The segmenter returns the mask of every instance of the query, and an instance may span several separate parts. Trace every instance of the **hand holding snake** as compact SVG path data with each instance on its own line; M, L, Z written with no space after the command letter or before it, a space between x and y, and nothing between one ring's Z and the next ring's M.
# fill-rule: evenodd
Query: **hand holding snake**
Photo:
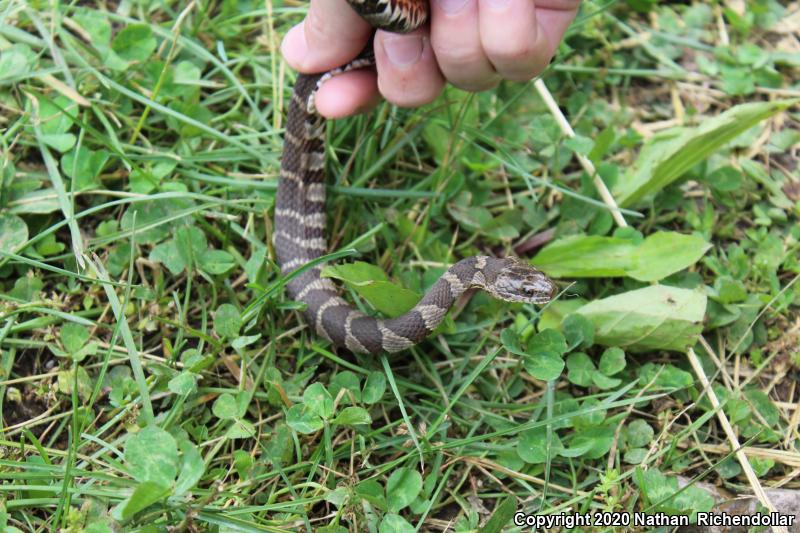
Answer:
M462 260L450 267L411 310L402 316L386 320L367 316L342 299L332 281L321 276L321 266L316 266L293 278L286 286L290 298L307 303L305 315L317 334L354 352L365 353L396 352L410 347L427 337L442 321L455 300L470 288L480 288L496 298L507 301L541 304L551 300L558 288L543 273L515 258L500 259L486 256L474 256ZM325 205L326 196L324 163L325 147L325 119L316 111L316 92L325 81L374 64L374 57L369 48L357 59L346 65L323 74L300 74L296 81L289 107L279 183L275 207L274 242L277 258L283 273L287 274L327 252ZM428 20L428 3L424 0L348 0L349 5L374 27L396 32L413 32Z
M580 4L580 0L431 0L429 23L418 29L402 35L375 29L347 6L346 0L311 0L306 19L290 30L285 37L281 48L284 58L293 69L305 73L324 72L348 63L361 52L369 41L373 41L377 66L375 71L355 71L332 79L319 90L316 100L318 112L329 119L360 112L379 101L378 94L393 104L403 107L416 107L432 102L442 91L446 82L464 90L475 91L491 88L502 79L518 82L528 81L540 74L552 57Z

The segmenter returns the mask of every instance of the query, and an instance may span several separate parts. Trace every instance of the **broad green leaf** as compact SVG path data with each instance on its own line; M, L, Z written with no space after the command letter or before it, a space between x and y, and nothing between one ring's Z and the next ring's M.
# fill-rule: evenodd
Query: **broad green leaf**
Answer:
M287 425L299 433L310 434L320 430L323 426L323 420L315 413L309 409L303 404L295 404L287 411L286 420Z
M531 376L544 381L550 381L559 377L564 368L565 364L562 358L554 352L541 352L534 355L529 355L524 357L523 362L525 369Z
M352 284L367 283L378 281L389 281L386 273L380 268L374 265L364 262L357 261L357 262L326 266L322 275L326 277L330 277L342 280Z
M647 502L654 504L665 501L678 489L677 479L673 477L669 477L654 468L644 470L637 468L635 472L634 479L645 497Z
M195 85L201 79L201 71L195 64L190 61L181 61L175 66L174 73L174 82L177 84Z
M320 533L348 533L349 531L348 529L342 526L337 524L338 525L328 525L316 528L314 529Z
M609 347L602 353L598 368L605 376L611 376L619 372L624 369L626 365L625 358L625 352L618 347Z
M593 440L584 438L580 439L575 439L573 438L569 446L562 449L559 453L562 457L574 458L583 456L592 450L595 444Z
M169 106L175 111L167 117L166 123L182 137L184 138L199 137L204 131L193 123L208 124L214 119L214 113L206 107L198 103L190 102L173 103ZM184 119L179 121L178 116L182 116L191 120L195 123L188 122Z
M237 337L231 341L231 346L239 355L244 355L244 350L249 346L253 345L261 339L261 334L257 334L255 335L245 336L241 336Z
M74 147L77 141L76 136L70 133L56 133L52 134L42 134L41 138L44 143L62 153L69 151Z
M610 449L614 440L614 436L616 428L616 424L612 423L607 423L603 425L586 428L579 432L574 433L570 443L570 448L577 447L585 451L580 456L592 459L596 459L605 456Z
M168 496L171 492L170 486L161 485L153 481L146 481L139 484L131 495L114 508L111 515L118 521L125 521L140 511Z
M532 355L536 355L540 353L552 352L560 356L567 352L568 348L566 340L564 336L560 331L553 329L546 329L536 334L528 341L527 348L527 354Z
M415 533L415 528L401 516L393 513L389 513L384 516L379 526L378 533Z
M249 281L253 283L257 282L259 278L259 273L263 272L266 261L266 253L267 251L266 246L253 251L251 256L246 262L244 266L244 271L246 274Z
M452 121L458 120L460 125L473 125L477 128L480 123L480 107L478 99L471 97L470 93L458 89L452 86L447 86L438 108L437 120L426 120L421 133L436 162L440 165L452 152L457 138L452 127ZM470 151L469 142L462 150L467 153Z
M422 477L418 471L406 467L402 467L394 471L388 479L386 489L386 496L388 504L388 508L390 512L397 512L409 505L415 499L422 489Z
M625 463L634 465L642 463L647 456L648 450L644 448L630 448L624 453L623 460Z
M190 265L196 266L201 256L208 248L206 236L200 229L193 226L181 226L175 232L175 242L177 251L186 266Z
M29 271L28 275L19 278L15 281L13 289L8 294L12 297L27 302L31 302L38 299L44 286L44 284L41 278L34 276L32 271Z
M636 419L626 426L626 434L628 446L635 447L644 447L651 443L654 436L654 429L642 419Z
M689 513L693 514L698 511L710 511L715 504L713 497L704 490L694 485L679 492L678 479L673 476L666 476L653 467L645 470L637 466L634 476L634 480L639 488L648 504L654 506L653 510L673 514L684 514Z
M148 426L130 437L125 446L124 457L131 475L140 482L150 481L164 487L171 487L177 475L179 461L176 441L170 433L156 426Z
M522 346L519 334L512 328L507 328L502 331L500 339L503 345L509 352L523 357L527 355L526 346Z
M478 234L485 235L497 239L513 239L519 236L519 231L514 224L521 219L521 213L514 211L507 211L502 215L494 217L486 207L466 205L457 202L447 204L448 212L460 225Z
M562 333L554 329L546 329L531 337L526 346L521 346L517 334L511 329L505 329L501 335L504 347L513 353L522 357L523 364L527 372L534 377L546 381L556 379L561 373L564 367L562 356L567 350L567 343Z
M733 279L729 276L718 276L714 282L714 288L717 294L710 296L722 304L727 304L741 302L747 300L748 294L747 288L742 281Z
M701 237L697 235L685 235L674 232L659 231L647 237L642 244L638 246L632 258L632 266L625 272L630 277L644 282L657 281L682 270L696 263L711 246Z
M570 349L579 348L587 348L593 345L594 339L594 325L586 318L582 315L574 313L566 317L561 325L561 329L566 338Z
M324 494L324 500L329 503L337 507L340 507L346 503L348 499L349 494L349 490L344 487L339 487L333 490L330 490Z
M173 221L173 219L181 210L191 207L192 201L169 199L158 199L132 205L124 213L120 221L120 228L124 231L132 231L135 223L137 244L154 244L168 237L173 228L186 222ZM145 226L149 229L142 230ZM176 253L180 251L176 247Z
M751 388L746 391L745 394L748 402L759 415L769 426L775 426L779 423L780 417L780 412L772 401L769 396L759 389Z
M17 43L0 52L0 85L7 83L12 83L11 78L19 78L29 73L31 67L35 61L36 56L27 44Z
M97 176L101 173L111 154L104 150L94 151L84 147L80 147L63 155L61 159L61 166L65 175L75 180L74 189L79 191L98 186Z
M374 308L390 317L400 316L414 307L420 298L415 292L404 288L388 281L385 273L379 267L362 262L354 262L356 263L329 266L323 267L322 276L340 279L368 301Z
M384 511L387 509L387 506L383 488L375 479L368 479L358 483L355 488L356 495L376 507Z
M83 531L83 533L113 533L113 531L108 523L102 519L92 522L87 525ZM7 530L7 533L22 533L19 529L12 527Z
M233 338L237 336L241 328L242 322L240 313L234 305L225 303L219 306L214 316L214 330L221 338Z
M548 454L548 444L547 431L546 427L537 427L520 433L517 445L517 453L521 459L527 463L534 464L542 464L546 462ZM563 449L563 444L554 430L551 435L550 450L550 457L552 458L561 453Z
M586 155L591 151L594 145L594 140L580 135L566 138L563 142L563 145L579 154Z
M236 266L235 258L228 252L224 250L205 250L198 258L199 267L206 272L213 275L218 275L226 273Z
M239 476L243 478L248 475L255 464L254 458L246 450L235 450L233 453L233 464Z
M293 434L288 425L278 421L271 434L269 434L261 456L276 464L286 464L290 461L294 454L294 445Z
M735 66L721 65L720 71L722 82L722 87L725 92L732 96L752 94L755 90L755 82L751 70L740 66Z
M34 214L48 214L59 210L60 208L58 201L57 194L53 188L44 188L38 190L26 192L15 199L10 205L9 213L14 214L23 214L27 215Z
M602 390L606 390L614 388L620 385L622 381L621 379L607 376L599 372L596 372L591 376L593 384Z
M355 406L348 406L341 410L341 412L333 419L333 424L350 426L364 424L370 424L372 420L368 412L364 408Z
M177 250L177 245L173 239L168 240L155 246L151 251L149 257L151 261L162 263L173 275L177 275L181 273L186 266L186 264Z
M0 213L0 250L7 252L17 253L28 240L28 228L23 219L15 215L11 215Z
M353 372L348 370L336 374L329 382L328 389L332 397L336 398L342 395L339 401L339 405L349 405L354 402L359 403L362 396L359 377ZM343 390L346 392L341 392Z
M634 205L651 196L682 176L685 172L745 131L762 121L794 105L798 100L781 100L783 101L747 103L736 106L715 117L703 121L700 125L693 128L678 128L654 136L642 149L637 160L631 169L617 184L613 192L621 206Z
M570 382L583 387L587 387L592 385L592 377L597 371L591 359L586 353L580 352L571 353L567 358L566 363L568 371L567 377Z
M59 135L66 134L71 128L77 112L78 104L64 96L60 95L51 100L44 98L38 99L39 105L39 119L41 122L41 130L45 137L49 135ZM72 145L76 139L72 134Z
M368 375L363 388L362 397L363 402L369 405L377 403L383 396L386 389L386 377L382 372L374 371Z
M503 529L512 519L517 509L517 500L512 496L506 496L495 507L490 518L485 524L481 530L484 533L500 533Z
M255 427L249 421L241 419L234 419L225 434L225 437L229 439L252 439L256 434Z
M198 449L193 443L186 439L182 439L177 442L181 451L180 464L180 470L174 492L178 497L195 486L201 478L205 470L205 464L203 458Z
M752 160L747 159L743 159L738 162L742 169L747 176L764 187L764 189L770 193L768 198L770 202L782 209L791 210L794 206L794 202L789 200L782 188L782 184L776 180L772 178L763 165Z
M136 168L129 174L129 185L132 192L139 194L147 194L154 190L159 184L159 180L146 168Z
M95 46L109 43L111 39L112 28L107 18L102 11L80 7L78 7L73 15L72 19L87 32L91 41Z
M54 233L50 233L43 238L42 237L35 246L36 251L43 256L46 257L52 256L61 253L66 248L65 244L57 241L56 235Z
M584 315L594 323L596 331L596 343L607 346L617 346L633 351L641 351L659 349L682 351L695 343L702 329L707 300L705 293L663 285L655 285L594 301L578 309L577 313Z
M333 398L322 383L316 382L307 387L303 394L303 402L307 409L318 416L326 420L332 417L334 411Z
M89 338L89 332L86 327L72 322L68 322L61 327L60 334L61 341L68 353L75 354L85 345Z
M579 308L588 302L580 297L575 299L565 300L559 299L551 302L543 311L540 319L538 325L539 330L552 329L558 329L561 323L565 317L573 313Z
M652 386L656 388L677 389L682 389L690 387L695 383L691 373L678 368L671 364L663 365L657 365L653 363L647 363L639 370L639 382L642 386L646 386L652 382Z
M556 278L569 277L623 277L636 247L635 243L629 239L615 237L580 235L572 235L557 240L544 247L532 260L532 264L549 275Z
M187 370L184 370L168 382L168 389L175 394L182 395L187 395L196 391L196 382L199 376L195 373Z
M742 184L742 172L730 166L726 166L717 169L703 179L704 182L717 191L728 192L737 190Z
M534 265L553 277L620 277L627 276L642 281L657 281L695 264L711 246L703 238L695 235L685 235L674 232L656 232L639 243L627 238L583 235L570 236L554 242L544 248L532 261Z
M71 395L76 379L76 371L77 373L77 381L78 395L82 400L87 401L91 395L94 385L92 380L83 366L77 365L68 370L58 372L58 390L67 395Z
M231 420L237 418L238 414L238 408L235 397L228 393L224 393L217 397L212 406L212 411L215 416L223 420Z
M112 49L120 58L130 61L144 61L151 55L157 46L157 42L150 27L144 24L131 24L120 31L114 38L112 42Z

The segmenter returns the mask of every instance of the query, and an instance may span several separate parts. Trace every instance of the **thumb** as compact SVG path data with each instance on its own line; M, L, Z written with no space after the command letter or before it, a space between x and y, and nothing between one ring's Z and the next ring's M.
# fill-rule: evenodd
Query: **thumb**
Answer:
M304 21L290 30L284 38L281 47L281 52L289 65L300 72L309 73L323 72L340 66L355 58L365 47L372 34L372 27L364 20L343 0L311 0L308 14Z

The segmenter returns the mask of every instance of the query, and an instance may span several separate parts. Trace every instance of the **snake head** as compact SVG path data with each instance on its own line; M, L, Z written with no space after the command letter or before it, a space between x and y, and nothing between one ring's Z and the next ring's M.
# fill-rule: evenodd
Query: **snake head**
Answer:
M486 290L496 298L511 302L519 302L537 304L545 304L552 300L558 292L558 288L555 283L539 270L515 258L507 258L503 260L505 264L498 270L494 282L487 284Z

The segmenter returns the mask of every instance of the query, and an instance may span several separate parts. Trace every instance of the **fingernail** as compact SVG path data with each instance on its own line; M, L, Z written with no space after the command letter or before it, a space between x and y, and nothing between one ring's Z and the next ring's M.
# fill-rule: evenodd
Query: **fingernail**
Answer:
M449 13L455 13L465 6L468 0L437 0L440 7L444 12Z
M391 63L398 66L409 66L418 62L421 56L423 48L423 43L421 35L404 35L406 36L391 37L387 38L383 43L386 54Z
M289 64L295 67L302 66L304 60L308 52L308 48L302 23L291 28L284 37L281 46L281 53Z
M494 9L502 9L506 7L510 4L511 0L485 0L485 1L488 5L490 7Z

